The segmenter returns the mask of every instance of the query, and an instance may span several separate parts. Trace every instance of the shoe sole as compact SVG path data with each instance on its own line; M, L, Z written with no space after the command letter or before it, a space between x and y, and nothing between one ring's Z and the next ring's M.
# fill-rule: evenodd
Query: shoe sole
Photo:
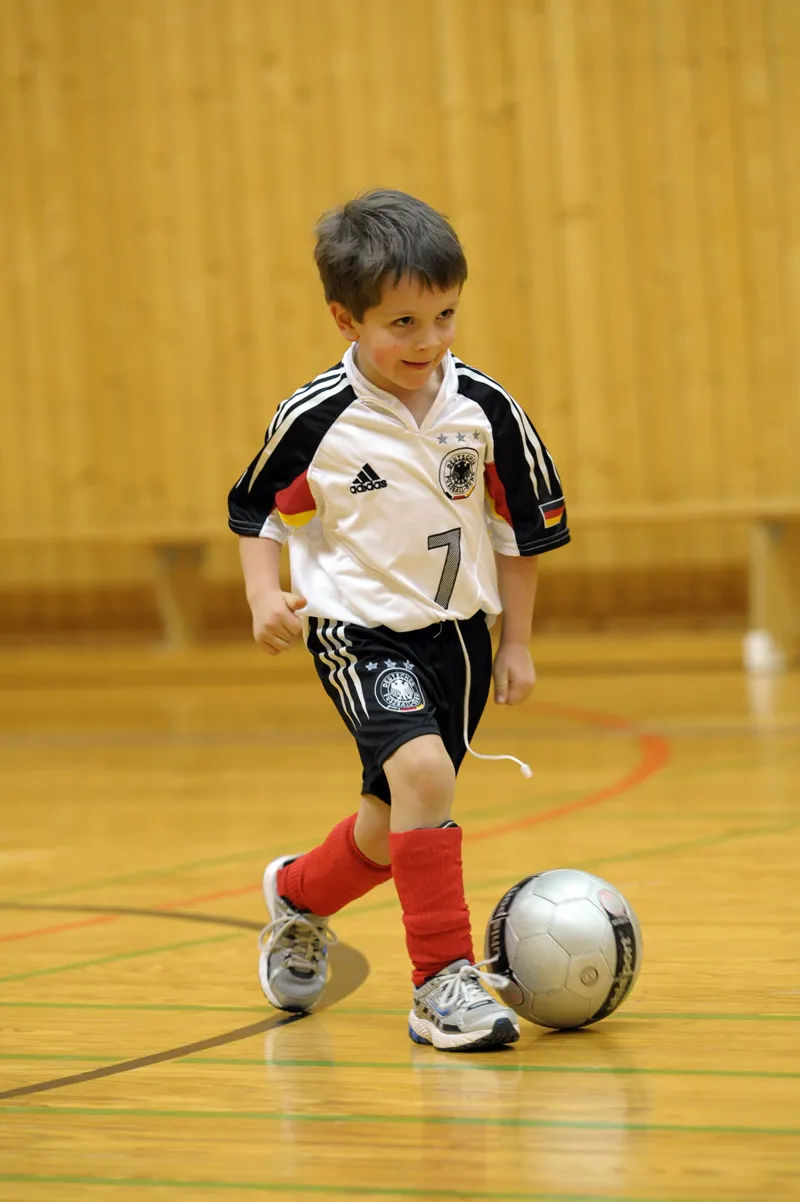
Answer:
M511 1019L504 1017L497 1018L490 1031L464 1032L450 1034L440 1031L432 1022L418 1018L412 1010L409 1015L409 1036L415 1043L429 1045L441 1050L457 1052L466 1052L488 1050L516 1042L519 1038L519 1028Z
M281 856L269 863L264 870L262 888L265 902L271 919L275 920L276 912L275 902L277 897L277 876L280 869L293 860L297 858L297 854ZM268 978L268 955L262 951L259 958L258 974L262 991L271 1005L277 1009L290 1013L305 1013L311 1007L301 1006L290 1006L280 1001L271 988Z

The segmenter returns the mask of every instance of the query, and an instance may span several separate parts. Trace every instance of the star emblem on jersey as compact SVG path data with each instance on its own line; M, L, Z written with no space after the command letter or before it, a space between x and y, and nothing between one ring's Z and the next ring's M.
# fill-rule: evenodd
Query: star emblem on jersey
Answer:
M367 462L358 473L351 484L350 493L355 494L370 492L382 489L387 487L387 481L381 478Z
M375 662L368 662L365 666L368 671L373 671L378 668L378 664Z
M414 712L424 708L425 702L418 682L412 671L394 665L383 670L375 680L375 697L381 707L390 712L403 713Z
M441 461L439 473L440 484L446 496L454 501L468 498L475 488L479 458L477 451L473 448L463 447L448 452Z
M481 442L483 437L481 431L477 430L473 432L472 438L477 442Z
M444 433L438 435L438 443L443 445L447 443L447 437Z
M385 661L385 667L388 669L393 669L397 667L396 663L390 659Z
M413 672L414 668L413 664L411 662L407 661L403 664L403 666L406 670L411 671Z
M458 443L462 443L466 441L466 434L460 432L456 434L456 439Z

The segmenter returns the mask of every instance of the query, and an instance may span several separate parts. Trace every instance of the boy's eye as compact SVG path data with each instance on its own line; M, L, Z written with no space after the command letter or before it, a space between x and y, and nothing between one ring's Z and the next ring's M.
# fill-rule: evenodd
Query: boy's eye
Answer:
M414 323L414 317L407 315L396 319L391 323L395 326L402 327L407 327ZM450 320L455 314L455 308L451 307L442 311L438 316L438 320Z

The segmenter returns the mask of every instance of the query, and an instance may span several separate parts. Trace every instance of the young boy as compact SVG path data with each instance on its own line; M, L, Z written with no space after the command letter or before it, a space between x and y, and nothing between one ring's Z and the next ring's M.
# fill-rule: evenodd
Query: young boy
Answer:
M398 191L374 190L323 216L318 226L315 256L331 314L349 346L341 361L278 406L261 451L229 494L230 526L237 533L256 643L277 655L303 632L323 686L355 739L364 766L359 811L336 825L321 845L302 855L279 857L264 870L264 893L272 921L262 934L259 975L265 995L276 1008L305 1012L320 998L327 977L328 917L392 876L401 904L414 985L408 1032L414 1041L453 1051L492 1048L518 1040L518 1019L484 987L503 980L477 971L462 877L461 830L451 818L455 777L486 703L493 671L496 702L515 705L527 698L536 680L529 645L539 554L569 542L561 485L552 461L523 410L496 382L452 356L457 307L468 267L458 238L446 219L421 201ZM289 537L292 592L280 590L279 549ZM493 665L488 626L502 610L504 626Z

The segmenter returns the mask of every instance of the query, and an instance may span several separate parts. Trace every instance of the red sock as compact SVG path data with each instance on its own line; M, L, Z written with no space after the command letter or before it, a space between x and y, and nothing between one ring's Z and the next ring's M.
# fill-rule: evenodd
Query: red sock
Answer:
M390 879L392 875L391 865L380 865L367 858L356 844L354 834L356 815L352 815L335 826L323 843L311 851L302 855L280 870L277 875L277 891L297 908L324 916L332 915L379 884Z
M402 906L408 952L414 968L412 979L417 987L448 964L460 959L473 960L469 910L465 899L461 855L462 829L455 825L451 827L415 830L388 834L395 886Z

